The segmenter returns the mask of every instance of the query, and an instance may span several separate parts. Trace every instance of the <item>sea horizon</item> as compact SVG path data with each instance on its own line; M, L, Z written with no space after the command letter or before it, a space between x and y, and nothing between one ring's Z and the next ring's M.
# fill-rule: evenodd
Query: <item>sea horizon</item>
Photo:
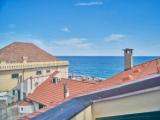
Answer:
M123 71L124 69L124 56L58 56L58 58L62 60L66 60L69 61L69 74L72 74L85 76L96 77L100 78L105 79L109 78ZM134 66L149 61L159 58L159 56L133 56L133 64Z
M119 56L117 55L109 56L111 55L99 55L101 56L97 55L90 55L92 56L88 55L56 55L56 57L124 57L124 55ZM144 55L145 56L141 55L135 55L132 57L160 57L160 56L156 55L146 55L148 56Z

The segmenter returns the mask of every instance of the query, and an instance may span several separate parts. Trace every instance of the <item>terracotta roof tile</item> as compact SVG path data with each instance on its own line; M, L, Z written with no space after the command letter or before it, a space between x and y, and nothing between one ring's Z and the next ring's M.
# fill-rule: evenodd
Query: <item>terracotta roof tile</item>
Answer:
M7 62L8 63L19 63L23 62L23 57L27 57L28 60L26 61L31 62L48 62L57 60L56 57L55 57L48 53L43 50L35 45L31 43L15 42L5 47L0 49L0 60L3 61Z
M36 89L33 94L29 95L27 98L34 101L42 104L43 105L48 106L52 106L57 104L60 103L65 100L64 95L64 84L67 84L67 86L69 89L69 94L70 94L68 98L71 98L81 94L86 93L90 89L96 85L96 83L84 81L70 80L64 79L62 80L57 84L51 82L52 78L51 76L50 78L49 78Z

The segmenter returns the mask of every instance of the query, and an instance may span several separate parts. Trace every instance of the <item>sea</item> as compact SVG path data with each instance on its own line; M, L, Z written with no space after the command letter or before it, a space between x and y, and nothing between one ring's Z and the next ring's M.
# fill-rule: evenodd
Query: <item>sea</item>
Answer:
M58 57L62 60L66 60L69 61L69 73L71 74L78 75L82 75L87 76L96 77L104 79L111 77L124 70L124 57L122 56L60 56ZM133 58L133 64L136 65L158 58L160 57L150 56L136 56L134 57Z

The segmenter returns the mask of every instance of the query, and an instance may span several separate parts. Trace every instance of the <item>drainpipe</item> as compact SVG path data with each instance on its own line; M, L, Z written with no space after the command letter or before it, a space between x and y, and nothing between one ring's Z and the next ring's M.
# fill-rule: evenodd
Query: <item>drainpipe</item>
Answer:
M22 76L19 77L20 81L20 100L23 101L24 95L23 96L24 89L24 85Z

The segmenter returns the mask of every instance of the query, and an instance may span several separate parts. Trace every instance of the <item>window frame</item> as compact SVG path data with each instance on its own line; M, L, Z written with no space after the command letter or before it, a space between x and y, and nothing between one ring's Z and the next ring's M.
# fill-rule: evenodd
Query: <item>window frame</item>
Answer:
M41 70L37 70L39 71L36 71L36 75L42 75L42 71Z
M51 72L49 68L48 70L47 68L46 73L50 73Z
M11 78L14 79L18 79L19 77L19 73L13 73L12 75L11 73Z

